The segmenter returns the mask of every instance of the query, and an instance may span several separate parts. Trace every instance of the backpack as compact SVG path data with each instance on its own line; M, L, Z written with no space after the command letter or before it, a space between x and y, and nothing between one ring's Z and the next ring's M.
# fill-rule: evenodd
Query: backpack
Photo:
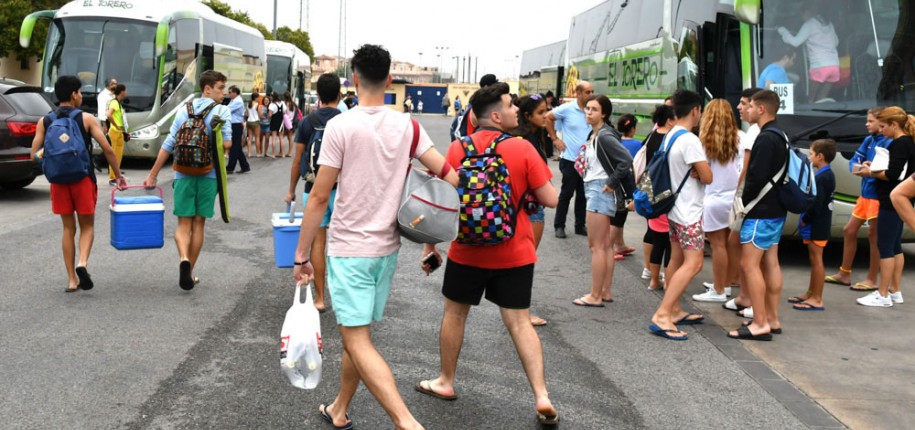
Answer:
M636 189L633 194L635 210L640 215L649 219L653 219L669 212L674 206L678 195L690 176L691 167L687 172L675 192L673 191L668 158L671 147L680 136L688 132L684 130L680 130L670 137L666 148L662 144L639 179Z
M451 133L452 137L457 140L469 135L468 130L469 117L471 110L468 104L468 108L464 110L463 114L456 117L456 118L452 124Z
M322 124L316 115L312 114L307 117L312 126L313 131L309 140L301 157L299 171L300 176L307 182L314 183L318 166L318 161L323 139L323 135L325 128L325 124Z
M48 182L56 184L68 184L77 182L90 175L90 157L81 128L76 120L77 115L82 115L82 110L74 109L67 117L59 117L56 112L49 115L51 123L46 131L44 142L44 150L41 165Z
M783 131L773 128L765 130L776 134L784 140L788 153L786 160L786 168L779 182L775 183L778 187L778 197L783 206L790 212L797 214L803 214L816 201L816 194L815 171L808 158L798 149L790 144L789 140Z
M189 175L198 176L208 174L213 169L213 161L211 147L213 143L205 123L205 118L217 104L213 102L198 114L194 114L193 104L189 101L186 105L188 118L179 128L176 134L176 144L173 152L174 158L173 167L175 171Z
M500 244L512 238L515 232L516 217L518 212L513 203L509 171L501 155L496 152L497 144L512 137L503 133L488 146L483 153L478 153L471 136L460 138L464 148L465 155L457 172L459 178L458 191L460 199L459 227L456 241L461 244L482 246Z

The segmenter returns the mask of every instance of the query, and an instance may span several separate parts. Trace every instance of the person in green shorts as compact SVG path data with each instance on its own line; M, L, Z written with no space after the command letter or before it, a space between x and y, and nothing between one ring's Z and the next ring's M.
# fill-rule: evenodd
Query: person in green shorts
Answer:
M217 193L216 168L214 159L214 168L204 175L195 176L175 172L175 178L173 182L174 198L174 215L178 217L178 226L175 232L175 240L179 255L179 286L185 290L191 290L200 280L192 274L201 251L204 240L205 219L214 217L214 204ZM212 119L219 116L226 124L221 128L225 149L229 149L232 141L230 111L222 102L226 94L226 85L227 77L220 72L209 70L201 74L199 84L203 89L201 97L192 101L194 113L199 114L216 103L204 119L212 145L216 142L211 125ZM148 189L156 186L159 172L173 151L177 142L176 137L178 130L188 119L187 109L179 109L173 122L170 131L144 184Z

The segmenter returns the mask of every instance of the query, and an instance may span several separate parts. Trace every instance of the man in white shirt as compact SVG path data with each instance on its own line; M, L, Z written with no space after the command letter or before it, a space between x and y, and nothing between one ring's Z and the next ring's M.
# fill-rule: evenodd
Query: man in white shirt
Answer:
M661 145L661 149L667 149L671 186L675 188L686 178L674 206L668 214L671 246L671 259L667 269L665 293L661 303L653 316L649 329L655 334L671 340L687 340L687 333L679 330L676 325L689 325L702 323L704 316L687 313L680 307L679 300L689 283L702 269L704 257L704 239L702 218L705 190L705 185L712 182L712 172L699 137L689 131L698 126L701 118L702 99L697 93L686 90L678 90L672 97L676 120Z
M111 78L106 79L104 89L97 94L97 117L101 124L103 131L107 134L108 130L107 109L109 102L115 97L113 92L118 83L115 78L111 77Z

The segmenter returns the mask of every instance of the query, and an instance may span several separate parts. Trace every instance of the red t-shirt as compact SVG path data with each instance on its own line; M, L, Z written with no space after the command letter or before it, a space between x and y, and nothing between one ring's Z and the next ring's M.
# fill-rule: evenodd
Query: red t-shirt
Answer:
M490 269L503 269L519 267L535 263L537 259L532 228L529 217L522 209L516 215L516 232L510 240L501 244L489 246L473 246L452 242L448 255L448 259L464 265ZM519 203L522 195L528 191L541 187L550 181L552 174L547 165L528 141L519 137L507 139L497 145L497 149L505 162L511 179L512 199L516 208ZM503 133L485 128L470 136L479 152L483 150ZM460 167L465 154L462 143L458 140L452 143L446 155L447 161L456 169Z

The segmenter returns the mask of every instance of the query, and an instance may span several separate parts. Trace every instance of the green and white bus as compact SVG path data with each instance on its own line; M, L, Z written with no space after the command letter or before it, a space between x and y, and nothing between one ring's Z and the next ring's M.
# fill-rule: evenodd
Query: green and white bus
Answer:
M36 12L27 16L21 25L20 44L28 47L34 27L40 18L51 21L42 63L41 86L53 100L53 85L59 75L77 75L83 83L83 110L96 113L96 96L104 87L105 79L112 77L126 85L128 94L124 103L131 139L125 146L124 157L154 159L166 137L176 111L201 92L197 82L201 72L212 68L227 75L229 85L237 85L248 98L252 90L264 88L265 66L264 37L255 29L215 14L211 9L196 1L174 0L141 1L137 0L79 0L68 3L60 9Z
M265 46L267 65L266 94L269 95L275 92L281 96L288 90L299 108L305 111L305 94L311 79L311 61L306 53L294 45L286 42L267 40Z
M522 53L519 83L519 93L523 95L537 93L546 93L551 90L557 98L561 98L564 93L563 84L563 78L565 77L566 41L562 41L526 50Z
M757 77L766 66L780 59L785 46L777 29L783 26L795 35L804 23L801 11L813 2L822 16L833 24L839 39L840 78L827 97L816 101L808 92L808 60L805 46L796 47L796 63L787 70L791 83L773 88L783 97L783 108L778 115L780 127L803 149L818 138L829 137L837 140L839 152L832 166L837 178L832 235L839 238L860 192L860 178L849 174L848 160L866 135L864 124L867 109L877 105L896 105L915 113L915 0L858 0L850 1L781 0L609 0L576 16L572 20L567 45L566 97L580 80L591 81L597 93L608 95L613 101L615 114L634 113L641 119L637 135L645 136L651 128L650 114L654 107L679 88L694 90L708 98L724 98L736 105L742 89L766 84L757 82ZM785 233L794 234L797 225L789 219ZM903 237L915 241L915 234L907 228ZM863 228L859 235L866 238L867 231Z

